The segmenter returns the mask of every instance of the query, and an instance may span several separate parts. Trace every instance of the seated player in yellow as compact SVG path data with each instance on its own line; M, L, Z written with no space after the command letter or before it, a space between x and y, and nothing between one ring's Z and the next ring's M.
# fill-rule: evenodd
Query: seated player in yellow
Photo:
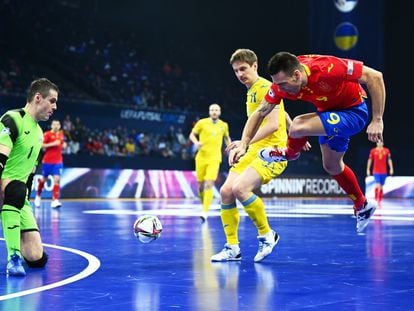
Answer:
M227 242L222 251L212 256L211 261L216 262L241 260L241 254L238 236L239 212L236 206L236 199L240 202L258 230L259 249L254 259L258 263L271 253L280 236L270 228L262 199L252 192L253 190L268 182L282 173L287 166L287 161L275 163L267 163L258 157L258 151L266 146L286 146L287 140L286 120L290 122L290 118L285 112L283 102L276 108L263 121L246 154L235 164L231 168L227 178L220 190L221 198L221 218ZM259 76L258 71L258 60L256 54L250 49L238 49L231 56L230 63L238 80L247 87L247 98L246 102L247 116L256 110L269 89L271 82ZM232 155L231 148L237 145L239 141L235 141L226 149L230 150L229 161Z
M207 218L209 208L213 199L213 187L218 175L219 170L222 159L222 144L224 140L227 147L231 143L231 139L229 135L229 128L227 123L220 119L221 109L218 104L213 104L209 106L209 117L201 119L194 125L189 137L196 149L195 163L196 175L198 186L199 195L202 203L202 210L200 217L204 222Z

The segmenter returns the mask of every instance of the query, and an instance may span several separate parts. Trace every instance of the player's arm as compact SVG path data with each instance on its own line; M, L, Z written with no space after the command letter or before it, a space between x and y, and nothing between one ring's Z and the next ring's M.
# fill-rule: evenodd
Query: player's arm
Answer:
M367 162L366 175L369 176L371 175L371 169L372 161L371 157L369 157Z
M201 143L198 139L197 135L192 131L191 132L189 136L190 141L195 145L197 150L201 147L202 144Z
M249 144L252 144L261 140L267 137L279 129L279 105L272 105L269 107L273 108L268 114L265 118L267 121L265 125L259 128L254 136L251 140Z
M0 138L0 179L6 163L11 152L18 135L18 131L16 123L10 115L6 114L1 118L0 123L0 133L1 131ZM2 186L5 187L4 183Z
M231 136L226 135L228 136L224 136L224 142L227 148L228 145L229 147L232 142L231 138L229 137Z
M59 139L55 139L57 140L51 141L53 142L43 143L42 147L45 148L47 148L55 146L59 146L61 144L61 140Z
M275 105L268 103L264 98L259 107L251 114L247 120L242 133L242 137L238 146L230 151L229 160L229 165L231 166L237 162L246 152L247 147L250 143L252 139L256 134L258 130L260 125L264 119L275 107Z
M285 113L286 127L288 132L290 129L291 123L292 125L292 120L289 114L285 111Z
M383 74L379 71L364 65L362 71L362 75L358 82L366 85L371 100L372 106L372 119L370 123L367 128L368 139L373 142L383 141L383 115L385 107L385 103L386 93L385 86L383 78Z
M11 151L11 149L7 146L0 144L0 178L1 180L1 176L8 158Z
M388 157L389 174L390 175L394 175L394 170L392 158L391 157L391 153Z
M62 134L62 139L61 137L62 141L62 148L65 149L67 148L67 145L65 136Z

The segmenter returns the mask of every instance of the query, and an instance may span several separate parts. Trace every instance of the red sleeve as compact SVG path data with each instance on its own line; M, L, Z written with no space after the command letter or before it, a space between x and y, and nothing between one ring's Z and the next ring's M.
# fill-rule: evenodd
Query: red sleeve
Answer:
M388 152L387 158L390 159L391 157L391 153L389 149L387 147L387 154Z
M363 62L361 61L351 59L339 58L332 58L331 60L333 65L335 65L330 73L330 74L335 75L341 76L341 77L345 76L345 79L350 81L357 80L362 76Z
M372 149L370 150L369 159L371 159L372 160L374 156L373 157L374 149Z
M272 84L267 93L265 97L266 102L277 105L280 104L281 99L282 99L281 97L277 95L279 91L277 86L276 84Z
M49 142L49 135L50 137L49 132L45 132L44 135L43 139L43 143L45 144Z

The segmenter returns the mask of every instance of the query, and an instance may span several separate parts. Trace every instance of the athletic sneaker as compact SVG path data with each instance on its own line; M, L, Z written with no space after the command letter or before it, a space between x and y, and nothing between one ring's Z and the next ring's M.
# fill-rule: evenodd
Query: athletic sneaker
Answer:
M218 253L212 256L211 259L212 262L217 262L236 261L240 261L242 257L241 258L241 253L239 247L233 247L226 243L223 249Z
M298 159L300 155L300 152L297 153L289 157L286 153L287 148L264 148L259 151L259 157L263 160L267 162L273 162L292 161Z
M18 255L15 252L11 257L8 263L7 262L6 273L10 276L25 276L26 274L25 270L22 264L22 258Z
M356 227L357 232L359 233L363 231L365 229L369 222L371 217L374 213L377 207L375 202L373 201L366 201L364 204L363 208L357 211L355 211L355 215L357 220Z
M52 208L58 208L62 206L61 202L58 200L52 200L51 205Z
M200 216L200 220L201 218L202 222L205 222L206 221L208 217L208 213L206 212L201 212Z
M277 244L280 238L278 234L275 231L271 230L271 234L269 236L269 234L265 236L259 236L257 237L259 241L259 248L257 253L255 257L254 258L254 262L259 262L261 261L269 255L270 255L273 249Z
M34 206L36 207L40 207L41 203L41 197L38 195L36 195L34 201Z

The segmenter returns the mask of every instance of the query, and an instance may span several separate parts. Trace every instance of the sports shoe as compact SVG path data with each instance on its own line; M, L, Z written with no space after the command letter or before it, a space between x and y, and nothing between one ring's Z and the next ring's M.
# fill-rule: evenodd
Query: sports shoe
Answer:
M227 243L226 242L223 249L218 253L212 256L211 259L212 262L216 262L235 261L240 261L242 257L241 258L241 254L240 249L236 250L233 248Z
M208 216L207 212L201 212L200 217L200 219L203 221L201 222L205 222L207 220Z
M270 255L273 249L277 244L280 238L278 234L274 231L272 229L271 234L272 232L271 237L263 236L259 236L257 237L259 241L259 248L257 253L255 257L254 258L254 262L259 262L269 255Z
M34 206L36 207L40 207L41 203L41 197L38 195L36 195L34 201Z
M292 161L298 159L300 155L300 152L297 153L293 155L287 155L286 152L287 148L264 148L259 151L259 157L263 160L267 162L273 162Z
M62 205L60 201L56 199L57 200L52 200L51 205L52 208L58 208L62 206Z
M357 221L356 225L356 229L358 233L362 232L365 229L369 222L372 215L374 214L377 207L376 203L373 201L366 201L363 206L361 210L355 211L356 221Z
M22 264L22 258L18 255L15 252L11 257L8 263L7 262L6 273L10 276L25 276L26 274L25 270Z

